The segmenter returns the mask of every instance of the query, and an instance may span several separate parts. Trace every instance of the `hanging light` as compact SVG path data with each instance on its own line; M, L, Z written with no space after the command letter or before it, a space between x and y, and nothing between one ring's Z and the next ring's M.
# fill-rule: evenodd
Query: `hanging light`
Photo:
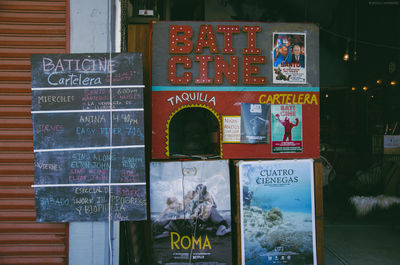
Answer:
M328 98L330 96L327 94L325 94L325 98Z
M344 62L345 61L348 61L349 59L349 55L347 50L343 57Z
M363 86L363 90L366 91L368 90L368 88L365 84L365 86Z
M375 82L379 85L383 82L381 81L383 80L379 79Z
M351 89L352 91L356 91L356 87L354 85Z
M394 80L393 80L389 83L393 86L394 86L398 83Z
M349 41L351 40L347 39L346 50L344 56L343 54L343 59L344 61L348 61L350 57L349 54Z

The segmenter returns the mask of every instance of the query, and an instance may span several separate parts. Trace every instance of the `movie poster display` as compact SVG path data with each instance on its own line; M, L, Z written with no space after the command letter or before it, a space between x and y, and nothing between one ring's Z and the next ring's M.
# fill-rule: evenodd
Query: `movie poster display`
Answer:
M241 227L242 264L316 264L316 250L314 206L313 160L309 159L302 160L246 161L239 162L240 194L240 205Z
M301 153L303 150L303 138L302 105L271 105L271 141L272 153Z
M231 212L230 187L228 161L224 160L212 161L165 162L151 162L150 167L150 206L152 226L153 246L152 250L153 264L199 264L206 265L211 264L215 265L232 264Z
M151 73L152 95L152 142L152 159L172 159L186 157L219 157L225 159L240 159L244 158L255 159L318 158L320 154L319 145L320 116L319 59L319 26L307 23L274 23L227 21L210 21L206 23L199 21L158 21L151 24L151 54L152 62ZM270 134L261 136L248 134L253 128L258 127L264 121L257 119L253 126L249 123L242 127L237 117L242 116L242 104L302 105L302 124L303 135L301 152L272 152ZM300 49L298 61L283 62L282 52L294 60ZM274 70L281 70L281 75L275 74ZM274 58L274 50L277 50L278 58ZM290 76L286 81L282 75Z
M287 84L291 83L296 84L304 84L307 82L306 75L306 40L304 33L278 33L274 32L273 37L273 84Z
M270 119L270 111L272 105L268 104L241 103L241 138L240 142L243 143L257 144L258 143L269 143Z

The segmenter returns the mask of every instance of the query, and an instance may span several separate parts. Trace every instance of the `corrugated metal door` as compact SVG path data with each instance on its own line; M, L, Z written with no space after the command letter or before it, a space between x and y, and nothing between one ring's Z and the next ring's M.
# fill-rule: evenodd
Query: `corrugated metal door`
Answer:
M30 81L30 53L64 53L68 51L69 33L68 0L51 1L45 0L30 1L6 0L0 0L0 264L68 264L67 234L68 230L67 224L40 224L35 222L34 194L32 189L34 169L33 160L32 125L30 112L31 104Z

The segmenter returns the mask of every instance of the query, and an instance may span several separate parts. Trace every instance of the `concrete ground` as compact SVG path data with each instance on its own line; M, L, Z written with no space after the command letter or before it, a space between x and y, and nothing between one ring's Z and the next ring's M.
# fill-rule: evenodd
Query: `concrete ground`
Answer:
M341 265L345 264L356 265L391 265L400 264L400 224L397 226L381 224L358 224L353 222L347 223L329 223L329 220L324 227L324 256L326 265Z
M337 193L324 199L324 255L325 265L391 265L400 264L400 206L396 206L385 210L373 210L370 214L361 217L356 215L354 209L348 202L348 196L339 197Z

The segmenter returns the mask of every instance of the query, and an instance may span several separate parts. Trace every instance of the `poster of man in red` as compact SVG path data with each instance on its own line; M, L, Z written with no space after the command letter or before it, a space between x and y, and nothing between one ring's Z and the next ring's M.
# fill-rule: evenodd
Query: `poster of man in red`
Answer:
M302 120L302 105L273 105L271 112L271 120L272 126L271 130L272 146L272 153L301 153L303 149Z

